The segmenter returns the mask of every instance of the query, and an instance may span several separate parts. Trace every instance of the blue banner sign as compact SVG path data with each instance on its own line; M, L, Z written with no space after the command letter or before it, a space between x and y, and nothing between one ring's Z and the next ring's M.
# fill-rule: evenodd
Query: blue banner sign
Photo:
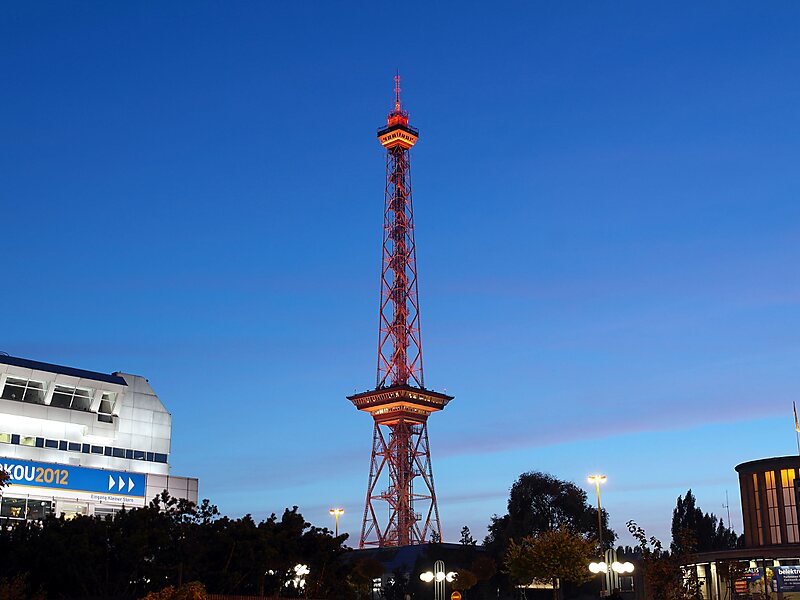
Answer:
M65 497L75 496L84 497L88 494L93 500L125 502L124 498L137 499L143 502L146 491L146 474L82 467L78 466L46 463L5 458L0 457L0 469L9 474L9 491L17 486L56 491L58 496Z
M777 591L782 592L800 592L800 566L781 566L772 568L776 571L777 586Z

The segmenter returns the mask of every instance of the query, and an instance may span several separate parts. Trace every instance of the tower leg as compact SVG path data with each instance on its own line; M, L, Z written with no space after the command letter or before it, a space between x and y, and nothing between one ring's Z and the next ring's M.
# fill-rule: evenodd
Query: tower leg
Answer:
M372 502L376 485L386 463L387 451L386 444L378 423L376 421L373 432L373 444L370 463L370 470L359 548L365 548L373 534L377 537L377 545L383 546L382 534Z
M426 423L410 423L401 419L389 425L381 425L376 422L374 428L372 457L360 544L361 549L367 546L398 546L424 543L441 540L441 528L434 484ZM378 517L383 501L388 505L388 519L382 528ZM384 480L388 477L388 486L384 491L376 492L381 476L385 472ZM382 426L389 429L388 444L382 430ZM421 479L415 488L415 479Z

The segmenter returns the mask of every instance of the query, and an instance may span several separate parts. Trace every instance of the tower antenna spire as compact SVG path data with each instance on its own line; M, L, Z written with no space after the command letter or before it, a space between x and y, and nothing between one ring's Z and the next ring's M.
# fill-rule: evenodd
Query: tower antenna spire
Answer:
M400 94L401 90L400 85L400 76L398 71L394 77L395 83L395 112L399 113L401 110Z
M421 329L410 171L410 150L418 140L419 131L409 125L408 113L400 106L400 73L395 76L395 110L388 115L386 125L378 130L378 139L386 150L386 172L379 323L377 377L375 389L347 397L358 410L370 413L374 420L373 443L360 546L403 546L441 540L441 527L434 485L427 431L428 415L442 410L454 397L424 388ZM388 478L388 485L378 485ZM388 521L383 520L387 509Z

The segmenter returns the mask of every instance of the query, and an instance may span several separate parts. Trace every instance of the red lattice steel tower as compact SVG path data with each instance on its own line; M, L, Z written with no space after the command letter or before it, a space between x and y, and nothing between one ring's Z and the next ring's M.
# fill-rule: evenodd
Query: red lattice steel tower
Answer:
M432 539L441 539L441 529L428 443L427 419L430 414L443 409L453 397L424 388L416 258L410 175L409 149L418 141L419 131L408 125L408 112L401 110L399 78L395 76L395 105L386 126L378 130L378 139L387 150L387 177L385 197L382 274L381 281L377 378L376 389L347 397L358 409L370 413L374 418L373 443L360 546L397 546L425 543ZM388 509L388 515L382 527L381 508ZM379 482L388 480L388 486L380 489Z

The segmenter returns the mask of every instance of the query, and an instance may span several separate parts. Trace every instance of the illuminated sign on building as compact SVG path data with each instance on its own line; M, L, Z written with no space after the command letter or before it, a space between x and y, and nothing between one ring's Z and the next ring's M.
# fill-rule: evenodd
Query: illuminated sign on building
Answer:
M95 469L77 466L0 458L0 469L9 474L10 479L7 491L13 493L41 494L51 497L82 499L103 502L142 506L145 504L146 478L145 474Z

